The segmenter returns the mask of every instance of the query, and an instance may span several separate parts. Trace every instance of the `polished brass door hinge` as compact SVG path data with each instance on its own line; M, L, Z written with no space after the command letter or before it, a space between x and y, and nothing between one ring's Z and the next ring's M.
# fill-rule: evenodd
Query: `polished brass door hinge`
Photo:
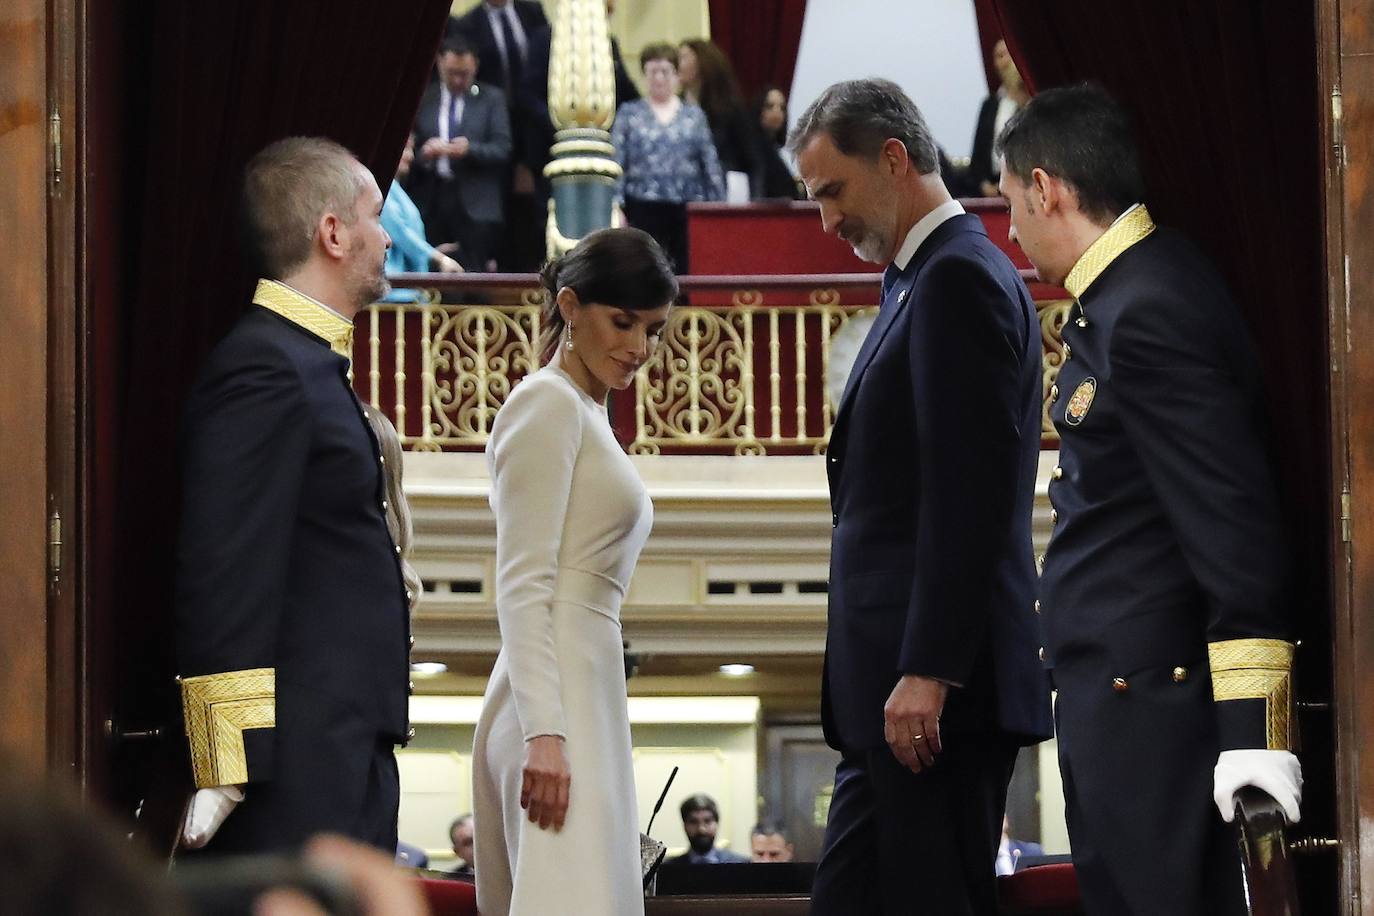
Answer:
M62 130L62 122L60 112L55 106L51 112L49 120L50 138L50 146L52 158L52 168L51 173L54 193L61 184L63 171Z
M55 508L49 517L48 530L48 567L50 584L55 587L59 582L61 571L61 554L63 543L62 519L60 514Z
M1350 543L1352 539L1351 494L1348 485L1343 490L1341 496L1341 535L1343 543Z
M1343 134L1343 115L1342 96L1339 86L1332 88L1331 95L1332 142L1332 150L1336 157L1338 166L1344 167L1345 157L1345 152Z

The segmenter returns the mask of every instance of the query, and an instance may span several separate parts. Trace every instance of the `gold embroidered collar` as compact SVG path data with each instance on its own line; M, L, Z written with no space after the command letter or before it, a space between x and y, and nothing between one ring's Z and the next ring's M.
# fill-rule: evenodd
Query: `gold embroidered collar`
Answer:
M329 343L332 351L351 360L354 324L329 307L281 283L260 278L252 302L271 311Z
M1083 254L1066 277L1064 286L1075 299L1079 298L1112 262L1124 252L1153 232L1156 226L1144 204L1136 204L1120 216Z

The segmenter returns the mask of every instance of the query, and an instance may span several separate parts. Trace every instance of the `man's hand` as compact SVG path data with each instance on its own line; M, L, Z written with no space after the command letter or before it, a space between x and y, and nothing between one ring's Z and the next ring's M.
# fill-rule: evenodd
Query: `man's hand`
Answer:
M434 260L434 264L436 272L453 273L458 273L465 272L463 268L457 261L441 252L439 252Z
M423 159L432 160L437 158L445 154L444 150L446 146L445 142L439 137L430 137L421 147L420 154Z
M526 810L529 820L544 829L562 830L569 801L570 769L563 747L564 739L558 736L540 735L527 741L520 804Z
M1223 819L1228 823L1233 821L1235 814L1235 792L1246 786L1254 786L1270 794L1282 807L1290 824L1299 822L1302 790L1301 766L1296 756L1285 750L1239 749L1220 752L1214 771L1214 801Z
M512 190L514 194L531 195L535 193L535 184L533 174L527 165L520 163L513 169Z
M449 141L447 145L446 154L453 158L463 158L469 153L470 147L470 143L467 137L458 137Z
M901 763L914 773L918 773L934 764L935 758L941 751L939 720L947 694L947 685L937 680L916 675L905 675L898 682L884 707L885 738L893 753Z
M241 787L231 785L201 789L195 792L188 807L182 829L182 843L186 848L195 849L203 848L213 837L224 821L245 796Z

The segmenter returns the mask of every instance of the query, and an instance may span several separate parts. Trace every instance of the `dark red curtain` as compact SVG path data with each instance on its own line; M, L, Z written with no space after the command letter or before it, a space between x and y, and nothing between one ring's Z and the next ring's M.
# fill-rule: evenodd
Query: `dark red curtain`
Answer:
M1326 289L1322 213L1324 161L1321 149L1315 12L1311 3L1255 3L1250 0L1118 0L1108 6L1089 0L994 0L1010 49L1033 91L1090 79L1100 82L1132 111L1143 153L1150 207L1157 220L1184 230L1211 255L1228 279L1256 339L1265 373L1279 474L1297 567L1294 614L1302 640L1299 689L1308 700L1328 698L1330 630L1328 564L1330 431L1328 418ZM1327 719L1304 718L1309 802L1304 808L1303 828L1330 831L1331 773L1320 769L1331 738Z
M1003 37L1001 24L995 4L996 0L972 0L974 8L979 38L979 43L985 75L990 94L1000 87L1001 81L993 62L992 51L995 43Z
M368 0L262 0L211 6L174 0L119 0L120 15L96 17L93 58L126 88L124 100L94 89L91 103L122 106L113 128L109 111L94 111L91 183L118 184L123 191L105 195L123 209L115 215L98 210L93 223L119 234L93 240L122 253L97 270L93 289L92 426L101 436L93 445L91 504L91 597L88 627L91 707L97 718L111 707L122 726L148 726L164 716L173 673L170 616L179 481L177 447L181 405L204 355L243 311L254 279L244 269L235 233L235 206L241 170L253 153L274 139L292 135L328 135L355 151L386 191L427 78L450 6L448 0L384 4ZM132 782L144 768L122 761L128 749L95 741L89 775L99 792L121 805L142 793Z
M718 44L734 65L743 96L747 101L767 85L775 85L790 95L805 14L806 0L710 0L709 7L712 40Z

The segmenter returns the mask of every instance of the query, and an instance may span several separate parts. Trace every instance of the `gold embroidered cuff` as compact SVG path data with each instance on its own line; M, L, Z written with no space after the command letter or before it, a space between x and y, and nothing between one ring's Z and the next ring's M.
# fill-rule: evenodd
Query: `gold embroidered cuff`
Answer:
M1210 642L1208 648L1214 700L1218 703L1237 700L1263 700L1265 704L1265 725L1267 748L1275 750L1291 750L1291 672L1294 650L1293 643L1272 639L1249 638Z
M243 733L245 729L275 727L275 668L259 668L181 679L181 686L185 727L190 748L195 784L200 788L246 783L249 778Z

